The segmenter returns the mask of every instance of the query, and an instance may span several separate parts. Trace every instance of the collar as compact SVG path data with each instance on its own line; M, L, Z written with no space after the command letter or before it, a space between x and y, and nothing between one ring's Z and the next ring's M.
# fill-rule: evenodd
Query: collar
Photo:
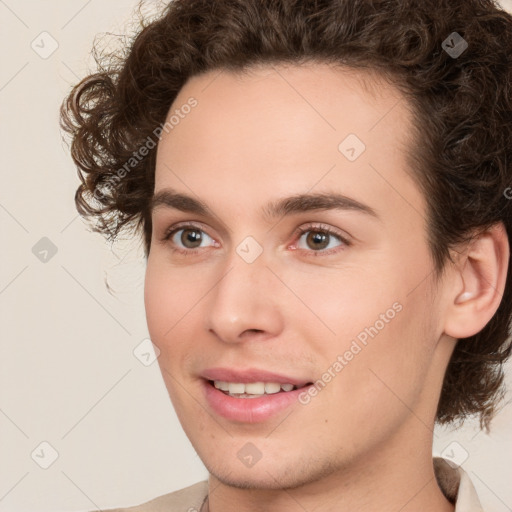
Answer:
M476 490L467 473L461 467L456 465L452 462L440 457L434 457L433 461L435 475L439 486L448 500L455 505L455 512L483 512Z

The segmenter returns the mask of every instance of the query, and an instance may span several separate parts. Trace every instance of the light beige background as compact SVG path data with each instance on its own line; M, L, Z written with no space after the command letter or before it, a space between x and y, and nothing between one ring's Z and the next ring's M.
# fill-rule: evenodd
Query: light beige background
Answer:
M156 363L146 366L132 353L148 335L144 315L143 293L144 263L140 242L127 240L112 247L99 236L88 231L74 209L74 193L79 181L58 127L58 107L71 86L93 68L89 54L94 37L103 32L125 33L137 2L124 0L50 0L42 1L0 0L0 36L2 63L0 74L1 158L0 223L3 246L0 274L1 341L0 346L0 512L85 511L139 503L206 478L207 473L177 422ZM496 419L490 436L482 433L471 422L459 431L436 430L435 453L458 457L472 477L486 510L499 512L512 511L512 490L510 472L512 457L512 405L507 405ZM58 252L48 252L47 237ZM108 293L105 277L115 294ZM506 7L512 11L512 2L507 0ZM511 367L508 384L512 388Z

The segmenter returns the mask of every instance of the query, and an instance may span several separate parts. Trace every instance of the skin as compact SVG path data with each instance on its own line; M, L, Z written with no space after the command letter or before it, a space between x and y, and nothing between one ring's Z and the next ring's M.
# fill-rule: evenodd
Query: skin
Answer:
M432 433L444 372L458 337L469 336L482 329L497 309L504 284L509 245L500 226L457 255L459 265L450 265L437 283L426 239L426 200L409 173L405 156L412 118L406 102L395 88L372 77L318 63L301 65L261 66L243 74L217 70L189 79L170 108L171 113L193 96L199 104L159 142L155 178L155 194L168 187L205 202L214 214L203 216L161 206L153 211L152 247L148 257L145 285L146 312L150 337L162 352L158 360L168 392L186 433L209 472L209 512L230 511L453 511L436 483L432 465ZM228 420L216 414L203 397L200 372L209 367L259 368L311 381L319 379L365 328L372 326L396 302L403 307L325 387L305 405L298 402L266 421L252 424ZM379 218L356 211L326 210L304 211L272 219L263 218L260 210L268 201L305 193L339 192L371 207ZM320 222L348 239L349 246L331 235L328 249L317 250L314 242L294 231ZM202 232L203 242L187 247L180 232L168 241L161 241L171 226L189 222ZM367 149L352 163L337 148L349 133L357 134ZM253 263L244 262L235 249L249 235L264 249ZM262 458L252 467L245 467L236 454L249 441L258 448ZM458 304L460 293L469 292L469 298ZM184 255L172 250L197 251Z

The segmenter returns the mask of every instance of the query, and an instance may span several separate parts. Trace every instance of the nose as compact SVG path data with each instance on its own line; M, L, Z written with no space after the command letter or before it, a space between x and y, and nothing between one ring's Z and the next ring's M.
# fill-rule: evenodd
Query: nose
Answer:
M205 328L223 342L228 343L237 343L257 339L261 341L279 335L283 328L283 310L279 301L282 296L278 288L283 286L267 266L262 256L252 263L245 262L235 254L231 260L228 268L219 279L209 295L205 317Z

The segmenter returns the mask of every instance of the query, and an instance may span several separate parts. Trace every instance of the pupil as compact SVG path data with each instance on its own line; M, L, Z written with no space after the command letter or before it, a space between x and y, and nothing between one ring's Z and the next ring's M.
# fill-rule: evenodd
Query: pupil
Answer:
M306 238L308 238L308 242L313 242L313 246L316 245L315 249L321 249L325 248L328 244L328 236L330 235L320 232L316 231L318 232L311 232L309 236Z
M197 242L201 243L201 235L199 231L190 229L186 229L182 231L181 241L184 246L191 248L197 247L193 245L193 244ZM192 247L190 245L188 244L192 244Z

